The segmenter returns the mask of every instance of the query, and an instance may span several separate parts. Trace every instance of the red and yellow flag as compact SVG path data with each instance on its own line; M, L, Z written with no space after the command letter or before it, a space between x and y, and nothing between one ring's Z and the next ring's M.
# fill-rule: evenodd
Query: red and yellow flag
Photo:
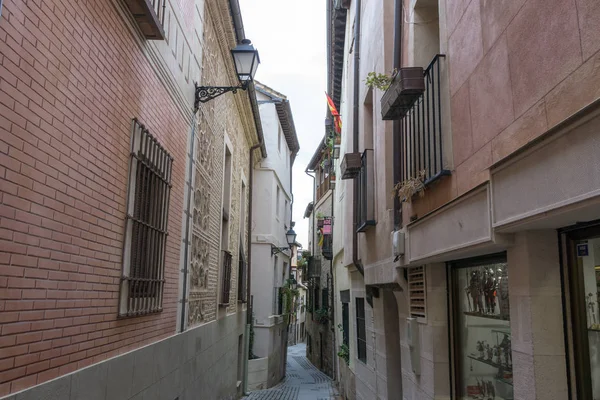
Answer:
M341 117L337 110L333 101L329 95L325 92L327 99L328 106L332 115L334 119L334 127L337 134L341 134L341 130L342 126Z

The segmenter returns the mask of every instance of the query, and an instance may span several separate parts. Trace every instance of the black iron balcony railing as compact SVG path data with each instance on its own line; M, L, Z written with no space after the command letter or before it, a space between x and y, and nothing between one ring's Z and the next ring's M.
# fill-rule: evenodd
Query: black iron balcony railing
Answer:
M326 260L332 260L333 256L333 250L332 246L333 244L333 240L332 235L328 234L323 236L323 244L321 250L321 252L323 256Z
M221 291L221 298L220 305L228 305L230 301L231 280L232 260L232 254L228 251L222 251L222 264L223 268L222 272Z
M374 170L373 149L367 149L362 153L361 165L361 169L358 176L358 219L357 232L365 232L371 227L376 225L374 206Z
M441 89L441 77L440 60L446 56L438 53L424 71L425 85L425 91L416 101L400 121L401 127L400 155L401 169L401 182L412 178L416 178L424 171L423 183L426 185L445 175L450 175L450 171L444 168L442 120L443 116Z

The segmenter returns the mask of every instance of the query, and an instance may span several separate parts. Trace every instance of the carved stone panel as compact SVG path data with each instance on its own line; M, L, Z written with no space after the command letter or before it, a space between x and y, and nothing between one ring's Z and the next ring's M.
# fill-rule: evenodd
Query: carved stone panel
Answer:
M206 232L208 231L209 227L210 206L211 200L211 192L210 187L206 178L201 170L197 169L194 181L194 203L193 218L194 228Z
M194 234L192 238L192 252L190 270L190 290L192 291L202 289L206 289L208 286L208 277L210 265L210 244L201 237Z

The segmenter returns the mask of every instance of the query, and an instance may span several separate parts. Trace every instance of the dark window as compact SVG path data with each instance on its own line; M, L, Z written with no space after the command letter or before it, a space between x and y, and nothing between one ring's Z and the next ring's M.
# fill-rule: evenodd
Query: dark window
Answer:
M329 296L327 287L326 289L325 287L323 290L322 288L322 308L324 309L328 309L329 305L328 304L328 296Z
M366 348L366 334L365 317L365 313L364 298L356 298L356 311L357 333L357 356L359 360L366 363L367 359Z
M134 119L132 123L132 134L128 192L126 215L126 226L124 238L123 271L121 282L119 315L124 316L142 315L162 310L164 279L164 271L172 163L173 159L144 126Z
M342 303L342 315L343 343L347 346L349 347L349 304L347 303Z

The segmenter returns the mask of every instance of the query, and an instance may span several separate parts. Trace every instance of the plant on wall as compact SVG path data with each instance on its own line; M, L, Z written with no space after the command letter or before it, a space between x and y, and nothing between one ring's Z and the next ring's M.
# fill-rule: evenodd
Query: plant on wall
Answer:
M290 319L290 315L294 312L297 299L300 293L298 289L294 289L292 286L292 279L287 279L282 289L284 305L284 314L287 321Z
M323 219L325 217L323 213L320 211L319 210L316 214L316 217L319 221L319 219Z
M366 86L370 87L374 87L382 91L386 91L389 87L396 73L396 70L394 70L391 75L384 74L375 72L369 72L366 77L365 82Z
M347 346L344 342L339 346L337 355L344 360L345 360L346 364L349 365L350 356L348 344ZM344 330L341 324L338 324L338 328L342 334L342 337L346 337L345 336Z
M414 195L418 194L420 198L423 197L425 188L424 184L425 174L425 170L422 170L417 173L416 177L410 177L403 181L396 184L393 189L393 193L398 196L401 201L411 202Z
M326 324L329 320L329 310L325 308L321 308L315 311L315 321L320 324Z

